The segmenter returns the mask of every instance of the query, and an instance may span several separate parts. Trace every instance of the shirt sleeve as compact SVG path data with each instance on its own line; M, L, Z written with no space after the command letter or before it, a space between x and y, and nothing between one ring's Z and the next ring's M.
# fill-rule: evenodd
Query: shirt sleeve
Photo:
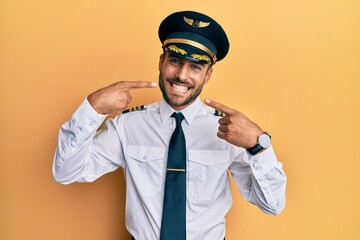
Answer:
M283 169L282 163L278 161L276 156L272 147L271 147L256 155L251 155L244 151L238 156L230 166L230 170L234 180L244 199L258 206L263 211L268 214L277 215L285 208L285 194L287 178Z
M98 114L91 106L86 98L69 120L60 127L58 138L58 143L53 162L53 174L56 181L64 184L68 184L74 182L91 182L108 172L113 171L120 166L124 167L124 159L120 139L117 133L117 126L121 127L122 118L108 119L101 129L98 129L105 119L107 115Z

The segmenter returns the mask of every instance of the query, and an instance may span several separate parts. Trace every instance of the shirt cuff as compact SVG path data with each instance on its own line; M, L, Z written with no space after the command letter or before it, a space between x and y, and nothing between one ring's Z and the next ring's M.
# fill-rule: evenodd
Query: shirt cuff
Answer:
M276 167L278 161L272 146L271 146L262 152L256 155L249 155L250 159L249 158L251 168L254 175L256 179L263 177L266 174L272 169Z
M107 116L107 115L102 114L98 114L94 108L91 105L87 99L86 97L83 102L78 108L73 115L73 118L78 122L85 126L89 127L89 130L94 128L94 127L98 128L100 126Z

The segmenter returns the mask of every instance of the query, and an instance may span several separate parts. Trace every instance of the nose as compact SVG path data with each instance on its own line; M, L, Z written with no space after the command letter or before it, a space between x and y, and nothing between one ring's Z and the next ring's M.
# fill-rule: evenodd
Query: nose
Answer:
M187 64L184 64L180 65L177 72L176 77L183 81L189 80L188 79L189 75L189 71L187 66L185 65Z

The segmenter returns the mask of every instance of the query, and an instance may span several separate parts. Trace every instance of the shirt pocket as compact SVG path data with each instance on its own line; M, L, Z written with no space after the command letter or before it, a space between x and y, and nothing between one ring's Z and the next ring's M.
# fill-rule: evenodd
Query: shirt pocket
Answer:
M212 200L225 191L227 186L228 182L227 170L229 166L230 160L229 151L198 150L189 150L189 160L188 169L189 179L188 184L189 188L188 188L190 196L194 199L195 202L205 204L209 204Z
M133 145L129 145L126 150L127 166L128 170L128 174L131 174L131 178L140 195L145 196L153 196L160 191L164 181L165 176L164 172L164 168L165 148L157 147L152 147Z

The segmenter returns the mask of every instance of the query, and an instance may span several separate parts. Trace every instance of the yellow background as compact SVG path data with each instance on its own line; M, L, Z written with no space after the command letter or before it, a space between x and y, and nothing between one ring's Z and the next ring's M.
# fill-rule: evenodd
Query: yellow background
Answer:
M119 80L146 80L157 81L158 74L157 67L161 46L157 37L157 29L161 20L173 11L192 9L207 13L221 23L227 32L231 43L230 53L226 59L216 65L212 78L201 96L209 97L241 111L273 135L273 144L279 158L283 163L288 176L287 205L283 213L276 217L267 216L251 205L243 201L234 187L234 205L227 217L227 240L250 239L258 240L267 239L301 240L306 239L360 239L360 139L360 83L360 0L285 0L179 1L61 0L1 0L0 5L0 183L0 240L54 240L77 239L100 240L130 239L124 225L124 182L122 171L111 173L90 184L59 185L53 181L51 167L59 128L90 92ZM159 89L133 91L133 106L156 101L160 95Z

